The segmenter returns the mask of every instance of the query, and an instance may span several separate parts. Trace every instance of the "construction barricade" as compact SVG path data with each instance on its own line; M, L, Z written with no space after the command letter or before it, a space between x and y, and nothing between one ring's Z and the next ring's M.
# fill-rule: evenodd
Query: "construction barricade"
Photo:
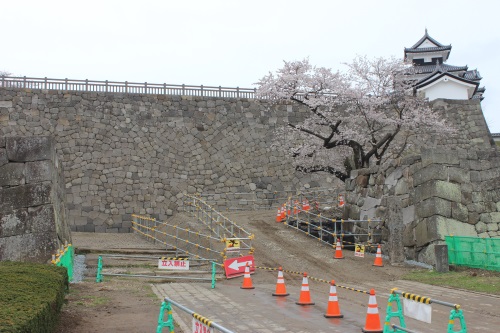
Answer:
M215 288L217 277L217 267L220 265L213 261L206 259L194 259L186 257L164 257L136 255L104 254L99 254L97 266L96 281L98 283L103 281L103 276L114 276L144 278L155 278L167 280L179 280L210 281L212 284L212 288ZM112 268L123 267L126 269L120 269L116 272L104 271L104 264L103 257L113 260L134 260L136 263L135 268L142 270L149 268L148 274L141 273L133 274L134 265L127 261L126 265L113 265Z
M62 245L55 255L52 255L51 263L57 266L61 266L67 269L68 278L68 282L73 282L73 275L74 253L74 249L72 245L66 242L65 245Z
M234 332L222 326L178 303L167 297L165 297L160 309L158 320L158 324L157 328L156 333L162 333L165 326L167 328L169 333L174 333L174 321L172 311L172 305L189 314L193 317L192 322L193 332L204 333L213 333L215 328L216 329L221 332L228 333L232 333ZM165 315L165 311L167 311L167 321L164 320Z
M414 332L407 329L403 311L403 307L400 298L400 294L403 298L403 302L408 299L410 303L405 306L406 311L406 315L418 320L430 323L432 309L431 304L438 304L453 308L451 309L447 329L447 333L467 333L466 323L460 305L442 301L397 290L395 287L391 292L388 303L383 333L394 332ZM455 319L459 319L460 328L458 331L454 331ZM391 318L395 318L399 319L399 325L391 324ZM393 302L396 306L396 309L393 308Z
M378 244L382 221L377 219L353 220L350 219L346 220L337 218L343 214L339 207L322 206L316 202L311 207L307 198L301 194L297 196L291 196L277 213L276 222L282 222L288 227L292 228L333 247L338 251L338 241L342 248L356 250L356 256L360 257L364 257L365 249L370 252L374 252L380 244ZM336 253L336 259L341 259ZM381 266L379 263L374 266ZM343 194L338 196L343 198Z

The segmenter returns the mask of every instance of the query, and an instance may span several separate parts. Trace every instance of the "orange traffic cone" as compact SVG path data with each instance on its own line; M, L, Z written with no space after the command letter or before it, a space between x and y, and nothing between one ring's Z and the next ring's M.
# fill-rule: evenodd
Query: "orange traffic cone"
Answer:
M241 287L239 288L244 289L254 289L255 287L253 286L250 274L250 268L248 262L245 268L243 283Z
M303 278L299 300L296 304L301 305L314 305L315 303L311 301L311 299L308 282L307 273L304 273Z
M276 292L271 295L276 296L287 296L290 294L286 292L286 288L284 280L282 267L279 267L278 273L278 277L276 287Z
M323 317L330 318L343 318L343 316L340 312L340 310L336 289L335 282L336 281L332 280L330 290L328 304L327 308L326 313Z
M284 205L281 209L281 218L282 220L286 219L286 211Z
M341 244L338 238L337 237L336 248L334 258L335 259L344 259L344 257L342 253L342 249Z
M365 327L361 329L363 333L381 333L383 332L379 315L374 289L371 289L370 292L369 302L368 306Z
M304 199L303 204L303 210L305 211L309 211L310 209L310 205L307 199Z
M277 213L276 218L276 222L282 222L281 211L281 210L279 207Z
M375 260L373 266L383 267L383 264L381 252L381 247L379 243L377 250Z

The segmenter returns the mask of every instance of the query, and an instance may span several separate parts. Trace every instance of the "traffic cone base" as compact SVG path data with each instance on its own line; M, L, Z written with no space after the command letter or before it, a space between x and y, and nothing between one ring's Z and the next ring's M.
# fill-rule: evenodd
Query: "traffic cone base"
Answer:
M341 314L339 315L330 315L324 314L324 317L327 318L342 318L345 316Z
M381 252L381 247L379 244L377 248L376 257L373 266L381 267L385 266L383 264Z
M275 293L271 294L274 296L278 296L282 297L287 296L290 294L286 292L286 287L284 281L283 272L281 267L279 267L278 276Z
M273 293L272 296L276 296L280 297L289 296L289 293L280 294L276 293Z

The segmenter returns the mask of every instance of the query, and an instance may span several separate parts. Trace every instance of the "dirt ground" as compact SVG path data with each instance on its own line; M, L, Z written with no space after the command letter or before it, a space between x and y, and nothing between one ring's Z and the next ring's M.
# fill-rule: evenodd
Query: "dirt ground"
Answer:
M378 281L391 281L399 279L403 275L415 267L394 267L385 262L383 267L373 267L374 255L356 259L351 251L344 251L345 259L339 260L333 259L334 249L304 234L287 227L281 223L274 223L275 211L230 212L225 215L255 236L253 243L256 266L275 267L282 266L286 270L306 272L311 276L328 280L335 279L337 284L363 289L376 285ZM151 280L126 278L108 278L102 284L95 283L95 274L90 270L86 279L82 283L71 284L66 304L63 308L58 333L66 332L70 333L105 332L155 332L161 302L151 290L151 283L159 283ZM254 283L275 283L276 277L272 274L257 271L253 276ZM181 214L176 214L176 222L189 219ZM86 244L78 244L79 237L74 236L74 244L76 249ZM106 241L99 239L100 246L106 249ZM140 236L134 235L139 238L133 242L142 243ZM113 234L107 236L112 240ZM182 332L178 328L175 332Z
M142 280L118 278L109 279L99 284L89 278L83 282L70 285L70 291L66 298L67 302L62 311L59 326L55 333L78 333L105 332L155 332L161 303L157 296L152 292L149 284Z

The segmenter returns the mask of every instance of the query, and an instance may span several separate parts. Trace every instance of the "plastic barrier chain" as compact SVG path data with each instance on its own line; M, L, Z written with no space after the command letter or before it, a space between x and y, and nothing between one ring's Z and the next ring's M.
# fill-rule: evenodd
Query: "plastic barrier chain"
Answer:
M336 286L337 287L349 290L366 294L370 295L369 291L362 290L350 287L335 284ZM330 284L331 281L329 281L309 276L307 277L311 280L312 280L325 283ZM255 266L255 268L260 269L273 271L277 271L279 269L277 268L263 267ZM292 274L302 275L305 273L301 272L284 270L281 271Z

